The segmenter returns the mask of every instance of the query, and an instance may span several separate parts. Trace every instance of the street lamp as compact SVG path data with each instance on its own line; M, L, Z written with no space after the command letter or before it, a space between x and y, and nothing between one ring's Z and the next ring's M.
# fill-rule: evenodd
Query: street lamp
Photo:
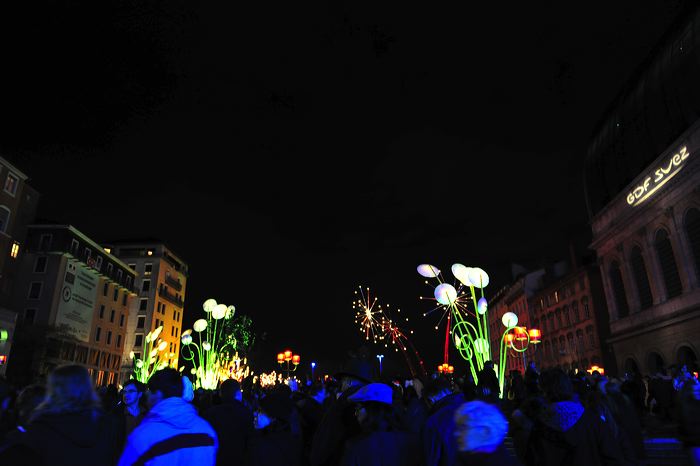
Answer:
M286 361L286 367L287 379L289 379L290 373L296 371L298 366L300 363L300 356L294 354L291 350L287 350L281 353L278 353L277 358L277 362L282 366ZM290 367L290 361L294 366L293 370Z
M382 361L385 355L381 354L376 355L376 356L379 361L379 371L380 377L382 374Z

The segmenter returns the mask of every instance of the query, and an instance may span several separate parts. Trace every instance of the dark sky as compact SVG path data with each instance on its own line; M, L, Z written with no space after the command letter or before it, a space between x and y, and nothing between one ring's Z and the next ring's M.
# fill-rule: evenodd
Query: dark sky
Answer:
M97 241L143 237L159 237L190 264L185 317L187 324L202 316L201 303L210 296L250 316L266 340L258 342L258 358L274 368L274 354L288 346L308 360L330 361L362 343L353 322L352 293L358 285L371 286L381 299L411 315L416 345L431 366L440 362L441 341L417 296L432 293L414 270L419 263L430 262L447 271L454 261L484 268L492 277L491 294L509 281L512 261L531 266L567 257L569 239L582 251L591 236L583 197L582 170L586 144L609 103L681 9L683 1L554 2L477 2L455 9L423 2L230 2L225 8L186 1L82 1L1 6L0 153L30 176L32 185L42 194L39 218L73 225Z

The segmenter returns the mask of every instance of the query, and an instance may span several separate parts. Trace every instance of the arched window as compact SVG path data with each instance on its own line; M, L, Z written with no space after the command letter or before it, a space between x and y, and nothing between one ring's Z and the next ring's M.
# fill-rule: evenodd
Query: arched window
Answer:
M561 309L559 308L558 307L555 311L558 328L563 328L563 324L562 320Z
M569 333L567 336L568 344L568 351L571 355L575 355L576 354L576 350L574 338L573 333Z
M572 310L574 323L578 323L580 321L578 303L577 301L573 301L571 305L572 306Z
M564 324L568 327L571 326L571 317L569 311L569 306L567 305L568 306L564 306L562 311Z
M0 232L7 233L9 227L10 217L10 209L3 205L0 205Z
M667 298L669 299L680 295L682 291L682 286L670 239L666 231L662 229L657 231L655 238L655 248L657 252L662 271L663 278L667 293Z
M684 220L684 224L694 262L695 263L696 273L700 275L700 211L697 209L690 209L687 213Z
M619 262L613 261L610 266L610 273L609 271L611 285L617 309L617 314L620 319L629 315L629 309L626 297L624 285L620 269Z
M585 351L585 343L583 331L579 329L576 333L578 348L579 353L583 354Z
M559 338L559 350L560 354L565 354L567 353L566 340L565 336L563 335L562 334Z
M554 313L551 313L551 311L548 315L548 331L552 332L553 331L555 330L554 323Z
M627 358L624 364L624 367L625 373L630 375L635 374L639 374L639 370L637 365L635 361L631 358Z
M661 370L664 366L664 362L663 358L659 354L655 352L650 352L647 358L647 365L649 374L655 374Z
M588 326L586 329L586 333L588 337L589 341L589 346L590 348L594 348L598 345L596 345L596 340L594 331L592 326Z
M557 359L559 354L558 347L558 343L556 338L554 338L553 337L551 346L552 348L552 359L555 360Z
M583 297L582 300L582 304L584 316L584 319L590 319L591 315L590 314L589 300L588 297Z
M638 246L632 248L630 256L630 264L635 281L637 285L640 308L643 310L653 306L653 300L647 272L641 250Z

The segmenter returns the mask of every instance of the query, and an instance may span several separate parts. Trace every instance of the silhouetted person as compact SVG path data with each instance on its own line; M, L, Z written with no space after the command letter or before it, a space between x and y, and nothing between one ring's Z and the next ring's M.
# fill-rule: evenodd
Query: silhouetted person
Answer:
M253 413L242 401L242 394L239 382L233 379L228 379L219 386L220 404L211 406L203 413L203 418L209 422L216 432L219 440L219 448L217 454L217 465L237 466L243 464L247 447L253 428Z
M477 400L462 404L455 413L455 421L456 425L455 434L457 439L458 451L457 459L459 465L468 466L519 466L520 462L504 448L503 443L508 431L508 424L505 417L496 406L482 401Z

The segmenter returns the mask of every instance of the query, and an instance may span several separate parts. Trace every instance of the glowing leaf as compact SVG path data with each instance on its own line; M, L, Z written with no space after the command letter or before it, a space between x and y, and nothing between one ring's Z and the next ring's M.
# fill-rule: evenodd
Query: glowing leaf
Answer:
M429 264L422 264L417 267L418 273L424 277L429 278L434 278L438 276L440 272L439 269Z
M470 286L471 282L469 277L471 268L463 265L459 263L452 264L451 270L453 274L462 284L466 286Z
M471 268L469 272L469 279L473 286L480 288L485 288L489 283L489 277L487 273L483 270L479 268Z
M449 284L444 283L437 286L434 291L434 295L436 299L439 303L444 305L448 305L456 301L457 295L457 291L453 286Z
M163 330L163 326L161 325L153 331L153 333L151 336L151 341L156 341L156 340L162 331Z
M488 304L486 299L482 297L478 301L477 305L477 309L478 313L483 315L487 312L488 308Z

